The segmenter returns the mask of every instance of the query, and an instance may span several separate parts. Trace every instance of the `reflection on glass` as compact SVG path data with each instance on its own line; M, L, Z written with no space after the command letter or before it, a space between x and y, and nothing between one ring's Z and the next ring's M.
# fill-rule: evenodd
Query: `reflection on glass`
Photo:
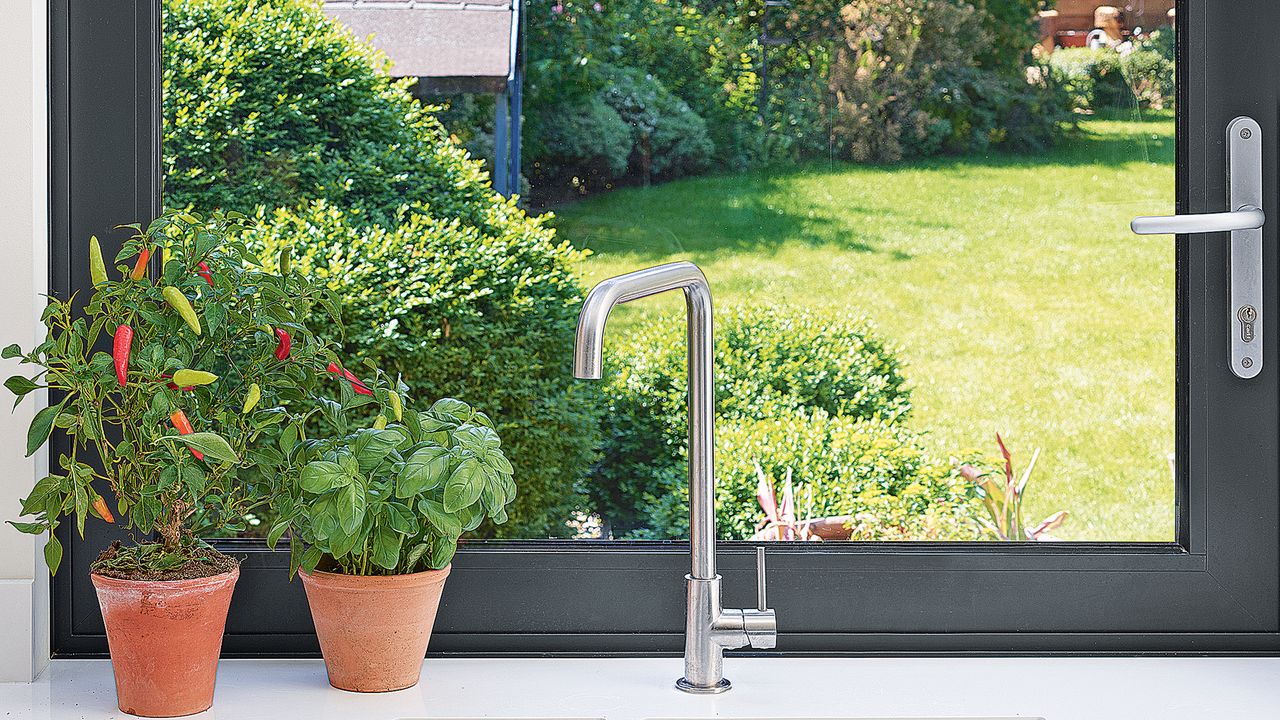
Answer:
M1130 236L1130 217L1171 212L1174 186L1174 44L1169 1L1126 16L1060 0L1056 13L1029 14L1025 2L882 0L696 3L686 0L528 0L520 72L509 85L501 26L458 15L410 44L394 28L429 16L427 6L393 18L379 3L276 1L247 13L247 0L166 0L165 117L167 203L260 212L264 239L287 237L349 300L347 350L401 371L424 399L455 394L497 418L522 494L501 537L665 539L687 537L683 309L675 296L619 308L606 341L606 376L600 385L573 382L568 368L577 308L584 289L606 277L671 260L692 260L709 276L717 305L718 525L724 539L1169 541L1173 538L1174 348L1174 247L1170 238ZM490 167L511 155L511 98L521 92L519 210L485 191L463 148ZM439 32L477 37L467 58Z

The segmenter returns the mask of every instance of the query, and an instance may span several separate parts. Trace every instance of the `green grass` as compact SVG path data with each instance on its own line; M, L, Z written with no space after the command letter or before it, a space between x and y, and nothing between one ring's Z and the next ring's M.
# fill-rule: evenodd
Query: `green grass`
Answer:
M1134 237L1126 227L1131 216L1173 211L1173 120L1169 114L1085 120L1080 133L1045 155L936 159L893 166L861 166L837 162L683 180L649 188L623 190L558 209L555 224L564 237L595 252L582 269L586 282L678 258L696 261L709 277L718 307L747 304L793 305L863 315L898 346L914 388L913 428L928 431L932 445L943 454L966 448L993 450L995 431L1003 433L1019 466L1043 448L1026 500L1032 517L1067 508L1072 516L1058 534L1068 540L1169 541L1174 531L1173 483L1167 457L1174 447L1174 251L1171 237ZM672 297L628 305L614 322L632 322L643 314L667 314L678 332L679 299Z

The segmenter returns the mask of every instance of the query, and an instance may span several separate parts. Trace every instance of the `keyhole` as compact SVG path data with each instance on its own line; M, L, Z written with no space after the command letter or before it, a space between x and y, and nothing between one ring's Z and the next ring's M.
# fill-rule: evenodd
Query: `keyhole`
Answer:
M1240 323L1240 329L1242 342L1249 343L1256 338L1255 323L1257 319L1257 311L1252 305L1242 305L1237 312L1237 318Z

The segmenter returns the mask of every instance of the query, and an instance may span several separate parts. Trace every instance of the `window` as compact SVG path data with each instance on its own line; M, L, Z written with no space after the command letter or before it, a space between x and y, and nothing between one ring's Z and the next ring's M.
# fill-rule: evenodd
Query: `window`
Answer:
M990 455L995 430L1006 430L1018 471L1043 449L1029 488L1027 514L1035 520L1059 508L1072 511L1056 543L965 543L971 536L910 534L901 542L770 542L771 594L779 611L782 653L1274 651L1279 620L1276 376L1269 363L1258 377L1243 381L1228 372L1227 248L1220 235L1140 238L1122 231L1128 216L1160 213L1222 211L1225 195L1224 128L1238 114L1254 117L1267 137L1277 134L1276 92L1237 67L1279 61L1267 43L1240 40L1277 11L1258 0L1230 4L1191 0L1177 6L1177 111L1146 107L1075 115L1083 129L1049 151L1016 157L999 150L873 166L896 153L889 138L860 135L828 106L825 156L796 154L799 170L759 168L658 183L710 163L694 156L728 124L702 119L708 137L659 162L654 137L620 136L613 166L564 161L532 171L530 202L558 203L557 230L597 252L584 266L590 280L679 256L706 263L720 307L750 313L753 298L868 315L889 345L900 346L913 409L900 429L950 471L969 444ZM614 539L503 539L471 543L460 555L441 611L433 653L675 653L681 646L687 547L678 541L681 503L676 493L651 493L669 528L601 516ZM54 3L54 291L83 287L80 238L154 212L177 180L172 154L161 155L160 3L58 3ZM230 654L295 654L316 652L300 588L287 582L287 561L250 537L218 541L247 557L230 620L226 649ZM744 152L794 152L779 146L805 122L795 115L818 101L798 90L797 27L776 16L754 19L755 47L768 49L768 86L758 55L734 62L734 78L756 77L742 98L763 107L762 135L743 141ZM55 650L61 654L100 653L106 648L84 568L108 534L97 527L82 542L66 536L68 567L55 581ZM751 596L750 536L761 511L740 505L721 521L727 599ZM531 76L524 101L527 138L595 138L607 133L537 126L545 103L590 101L599 121L631 106L595 91L558 98ZM526 68L539 60L535 39L573 16L580 25L558 32L577 41L606 10L586 4L529 2ZM722 421L722 494L736 482L750 502L756 470L776 458L727 451L766 420ZM691 123L680 139L697 141L696 123L646 75L612 67L604 92L626 88ZM445 117L455 131L489 99L451 96ZM614 322L678 324L669 304L654 303ZM536 191L536 182L589 197L572 205ZM605 364L617 364L643 344L610 343ZM836 96L871 93L853 68ZM647 179L654 187L615 190L603 186ZM724 312L720 348L737 321ZM606 466L625 480L637 464ZM587 536L596 518L583 515L578 532ZM765 471L779 485L787 464ZM582 53L568 42L556 52ZM1265 187L1277 179L1267 163Z

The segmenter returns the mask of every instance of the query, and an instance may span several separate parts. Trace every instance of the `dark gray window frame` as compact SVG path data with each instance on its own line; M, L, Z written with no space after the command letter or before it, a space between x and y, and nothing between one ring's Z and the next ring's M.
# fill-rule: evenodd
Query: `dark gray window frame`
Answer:
M1217 319L1226 317L1226 244L1219 238L1177 238L1177 532L1172 544L1047 544L1008 546L953 544L776 545L771 548L770 593L779 614L778 654L1271 654L1280 650L1280 363L1273 360L1255 381L1236 380L1226 369L1226 338ZM51 0L51 289L60 295L86 286L84 237L96 232L110 254L123 237L109 228L157 213L159 201L159 0ZM681 650L687 543L548 542L472 543L459 552L439 619L431 653L487 655L677 655ZM1276 203L1279 86L1247 68L1280 67L1280 50L1266 38L1241 42L1245 30L1280 26L1280 9L1263 0L1180 0L1179 9L1178 209L1182 212L1220 211L1224 195L1223 128L1235 115L1251 114L1267 132L1264 184L1269 206ZM245 558L224 648L228 656L314 655L317 648L300 584L287 582L287 558L251 541L227 541L224 548ZM84 541L62 534L68 557L53 584L53 650L57 656L103 655L106 643L86 568L94 553L114 536L100 523L89 524ZM742 543L721 544L727 599L748 602L753 588L751 549ZM1267 358L1280 358L1276 345L1276 221L1265 228ZM1167 238L1133 239L1134 253L1154 242L1175 242ZM1134 308L1135 332L1142 332L1143 310Z

